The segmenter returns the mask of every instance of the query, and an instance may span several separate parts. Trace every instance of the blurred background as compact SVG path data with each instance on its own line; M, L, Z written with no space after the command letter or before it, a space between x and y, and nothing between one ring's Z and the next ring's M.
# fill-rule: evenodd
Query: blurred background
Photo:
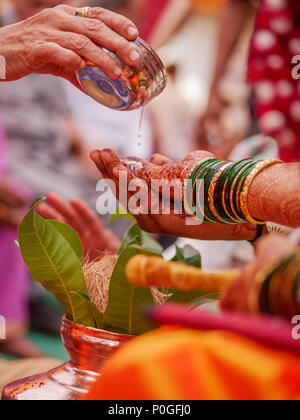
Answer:
M210 95L219 41L220 12L225 0L89 0L89 6L102 6L123 14L135 21L143 38L157 50L168 69L169 79L168 87L160 97L147 106L142 127L142 139L138 138L140 110L121 113L102 107L67 82L53 77L34 74L15 83L0 83L0 119L5 141L5 175L29 201L53 191L66 199L76 196L86 201L95 210L97 196L96 185L98 175L87 154L95 148L111 147L123 156L132 155L147 159L155 152L161 153L175 160L180 160L191 151L200 148L211 149L219 158L227 158L242 140L258 132L251 108L252 91L246 82L249 43L254 24L255 2L248 8L239 38L218 84L218 118L204 119L211 100ZM7 315L10 340L0 346L0 352L23 356L38 354L41 350L52 356L64 358L57 336L61 314L54 301L32 282L19 259L18 251L12 242L16 235L15 230L10 231L0 230L1 253L0 258L0 285L2 296L0 300L0 313ZM62 2L53 0L0 0L0 25L7 25L25 19L46 7L52 7ZM198 245L205 254L206 268L224 268L234 265L232 244L211 245L207 244ZM111 227L120 238L127 227L122 222ZM86 6L86 2L65 0L64 2L77 7ZM214 262L217 251L220 257L216 267ZM30 325L29 341L26 332Z

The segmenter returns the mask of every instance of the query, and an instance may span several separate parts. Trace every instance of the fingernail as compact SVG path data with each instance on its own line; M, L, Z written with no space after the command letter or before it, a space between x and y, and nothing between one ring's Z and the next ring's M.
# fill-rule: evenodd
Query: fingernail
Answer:
M135 61L137 61L140 57L139 53L138 53L135 49L131 51L130 56L129 55L130 60Z
M132 36L136 36L138 35L138 31L137 30L134 26L130 26L127 31L128 35L134 37Z
M86 61L85 60L81 60L80 65L80 71L82 71L86 66Z

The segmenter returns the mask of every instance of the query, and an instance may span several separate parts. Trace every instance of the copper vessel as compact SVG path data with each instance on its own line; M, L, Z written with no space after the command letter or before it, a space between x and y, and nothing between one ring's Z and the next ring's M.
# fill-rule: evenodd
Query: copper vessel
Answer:
M133 336L119 334L87 327L74 323L63 317L61 331L62 341L70 359L67 363L44 374L39 375L13 382L5 387L2 396L2 400L78 400L82 399L86 396L94 382L98 379L101 374L101 364L112 355L124 344L133 338Z

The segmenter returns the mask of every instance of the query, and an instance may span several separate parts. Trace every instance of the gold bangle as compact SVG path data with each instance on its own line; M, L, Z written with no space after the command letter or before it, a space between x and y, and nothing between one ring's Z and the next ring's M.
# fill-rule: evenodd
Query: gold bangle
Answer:
M208 202L209 208L214 217L216 217L219 221L220 219L220 223L226 223L221 218L216 209L214 205L214 194L216 185L219 178L222 173L226 168L232 164L232 162L228 162L226 165L219 169L215 175L214 176L210 184L208 191Z
M238 221L241 223L245 223L245 221L239 217L235 210L235 207L233 202L234 196L234 189L239 179L240 174L244 172L245 170L245 168L243 167L236 176L232 185L231 189L229 193L229 197L231 206L231 209L237 220ZM239 187L237 191L238 193L239 191ZM236 195L239 196L239 194Z
M249 223L258 224L264 224L267 222L253 218L250 214L248 207L248 196L250 188L253 182L257 175L258 175L264 170L276 164L283 163L280 159L268 159L258 164L252 171L247 178L243 187L243 189L240 194L240 198L239 198L241 210L244 216L248 221Z

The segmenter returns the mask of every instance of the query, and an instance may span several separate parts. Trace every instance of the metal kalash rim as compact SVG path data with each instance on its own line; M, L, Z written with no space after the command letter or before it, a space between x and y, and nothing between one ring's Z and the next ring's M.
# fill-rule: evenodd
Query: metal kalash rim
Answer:
M144 48L146 49L148 53L152 56L162 74L161 80L161 84L162 90L160 91L163 91L167 85L168 77L166 69L164 64L161 59L155 51L144 41L140 38L139 38L134 42L138 44L139 44Z

